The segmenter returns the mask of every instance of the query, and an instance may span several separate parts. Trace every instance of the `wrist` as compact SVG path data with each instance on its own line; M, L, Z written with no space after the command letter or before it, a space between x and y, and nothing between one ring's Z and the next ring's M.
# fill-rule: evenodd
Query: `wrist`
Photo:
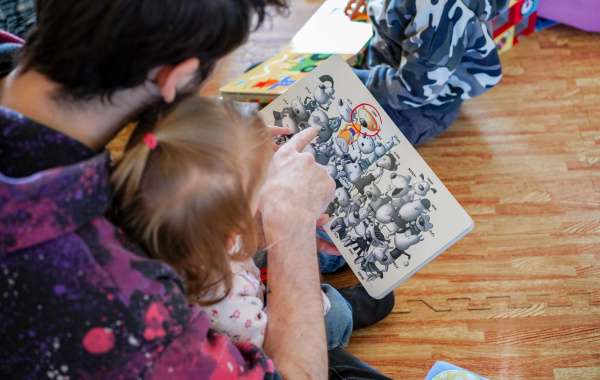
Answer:
M264 226L277 227L284 229L289 229L291 225L295 229L302 226L310 226L311 230L317 224L314 215L305 209L290 205L279 205L271 202L261 207L261 212Z
M305 210L295 208L279 207L267 207L262 210L262 225L267 246L272 250L276 251L285 247L285 250L299 250L300 252L316 250L316 241L315 237L316 231L316 220L311 214ZM315 245L314 250L310 245Z

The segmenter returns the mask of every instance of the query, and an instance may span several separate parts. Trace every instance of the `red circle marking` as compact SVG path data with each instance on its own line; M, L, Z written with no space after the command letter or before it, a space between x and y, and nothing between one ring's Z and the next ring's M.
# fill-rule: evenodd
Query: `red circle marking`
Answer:
M381 127L383 122L380 114L376 107L368 103L362 103L358 105L352 110L351 117L351 119L354 120L354 116L358 110L358 109L362 107L367 106L374 110L378 120L377 130L372 133L370 133L370 131L363 132L363 129L361 125L353 121L352 123L354 127L356 127L360 132L360 134L367 136L374 136L378 135L381 131Z

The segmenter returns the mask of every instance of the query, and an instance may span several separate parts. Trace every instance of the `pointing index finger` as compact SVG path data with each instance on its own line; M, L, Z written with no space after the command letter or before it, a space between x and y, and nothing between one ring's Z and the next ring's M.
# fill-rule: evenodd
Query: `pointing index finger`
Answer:
M317 136L319 132L318 128L309 127L293 136L291 140L286 144L299 152L303 151Z

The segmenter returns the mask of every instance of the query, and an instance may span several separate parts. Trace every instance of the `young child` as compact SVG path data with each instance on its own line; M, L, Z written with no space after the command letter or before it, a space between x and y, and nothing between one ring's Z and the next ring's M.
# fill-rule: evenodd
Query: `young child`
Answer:
M259 195L272 154L271 134L258 115L228 102L198 98L192 98L182 102L154 127L154 132L132 137L132 142L115 169L112 180L115 188L118 214L133 236L143 244L152 257L166 262L180 272L186 283L190 300L199 304L207 313L215 330L223 332L238 342L249 342L262 347L268 319L260 273L252 259L257 249L257 237L255 221ZM329 349L347 345L352 331L352 310L344 298L332 287L323 284L324 310Z
M357 74L399 127L412 144L422 143L442 133L456 120L463 101L482 94L496 85L501 79L501 67L495 44L486 24L507 5L508 0L368 0L365 5L374 29L374 36L369 45L365 68L356 70ZM348 10L358 10L364 8L365 0L350 0Z

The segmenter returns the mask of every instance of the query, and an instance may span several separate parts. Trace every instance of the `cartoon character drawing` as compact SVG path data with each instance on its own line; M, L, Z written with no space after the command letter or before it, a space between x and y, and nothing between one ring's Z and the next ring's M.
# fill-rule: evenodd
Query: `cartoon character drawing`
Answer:
M391 178L390 195L392 199L392 203L394 207L398 209L411 200L407 196L411 189L411 185L412 177L400 175L395 172L391 174Z
M424 174L421 174L419 182L413 185L409 196L413 199L418 199L426 197L430 190L433 194L437 194L437 189L432 187L430 180L425 178Z
M320 164L325 166L329 164L330 160L334 153L332 148L330 144L322 143L312 143L307 147L309 152L312 153L315 158L315 161ZM330 176L335 179L333 175Z
M413 234L417 234L421 232L425 229L430 230L429 224L429 219L424 217L431 207L431 202L425 198L424 199L416 200L403 205L399 210L399 217L402 222L398 225L401 231L411 230ZM420 224L422 228L418 228Z
M308 121L309 116L310 116L300 98L298 98L292 101L292 106L284 108L281 112L277 111L273 111L274 123L275 126L287 128L292 132L292 135L297 133L305 129L309 126ZM275 143L282 144L288 141L290 137L280 136L278 141Z
M350 183L351 183L357 182L362 176L363 170L362 172L362 168L359 163L353 162L349 162L344 165L344 176L346 180L347 187L351 187ZM348 181L350 182L349 184Z
M345 188L341 187L337 187L335 192L336 214L339 215L346 215L350 209L352 205L352 200L351 196Z
M301 122L307 122L310 115L300 97L297 97L296 99L291 102L291 107L294 115L296 119L297 120Z
M385 237L377 225L371 222L365 231L365 237L369 243L366 254L360 255L355 259L355 263L360 265L362 270L367 274L367 281L377 278L383 278L384 270L386 273L388 269L387 265L382 271L375 263L382 261L389 251L389 247Z
M371 281L377 278L383 278L384 274L389 271L390 264L397 268L396 262L400 257L405 256L405 260L403 262L403 266L409 266L409 261L411 256L403 250L397 249L393 249L388 245L387 240L383 233L378 229L377 225L371 224L367 231L370 238L370 245L368 254L356 258L355 263L360 264L362 269L367 275L366 281ZM377 264L383 267L379 268Z
M350 124L353 122L352 117L353 110L352 106L352 102L348 99L344 100L340 98L338 101L338 111L340 116L344 122Z
M333 130L329 126L329 118L327 114L323 110L317 109L311 115L309 119L309 124L310 126L319 130L319 135L316 143L324 143L328 142L331 138L333 134Z
M393 136L389 141L385 142L378 140L375 143L374 155L374 159L372 160L371 164L383 157L392 150L395 146L399 144L400 142L397 136Z
M368 200L368 205L372 213L376 213L382 206L391 201L389 197L383 195L381 191L375 182L371 182L362 189L364 194Z
M365 135L360 135L355 144L354 144L358 149L360 153L360 162L364 169L369 167L383 157L396 146L399 142L396 136L384 143L371 136Z
M373 153L374 153L375 149L375 140L370 136L360 134L358 138L355 145L359 150L362 155L367 157Z
M360 105L354 109L353 123L358 125L360 128L361 134L372 136L376 136L380 133L382 125L382 120L380 115L376 108L369 104L364 103Z
M334 80L330 75L324 75L318 78L321 83L316 86L313 90L313 98L323 110L328 111L330 106L332 102L335 97Z
M394 236L394 244L395 248L401 251L405 251L410 247L424 240L423 236L420 234L413 234L409 231L402 233L396 233Z
M343 138L350 145L357 141L361 135L368 136L375 136L379 134L381 130L382 120L377 110L369 104L363 103L353 109L350 116L350 120L344 127L340 129L339 137Z
M431 202L425 198L420 200L415 200L403 205L399 210L399 215L401 219L407 222L416 221L418 217L431 208Z
M396 157L392 154L388 153L379 158L376 163L377 168L379 168L390 171L395 172L398 168L398 163Z
M361 209L359 205L353 203L348 209L345 215L334 220L331 225L332 231L336 232L341 240L347 245L352 240L352 236L363 236L366 227L362 222L367 219L368 213L365 209Z

